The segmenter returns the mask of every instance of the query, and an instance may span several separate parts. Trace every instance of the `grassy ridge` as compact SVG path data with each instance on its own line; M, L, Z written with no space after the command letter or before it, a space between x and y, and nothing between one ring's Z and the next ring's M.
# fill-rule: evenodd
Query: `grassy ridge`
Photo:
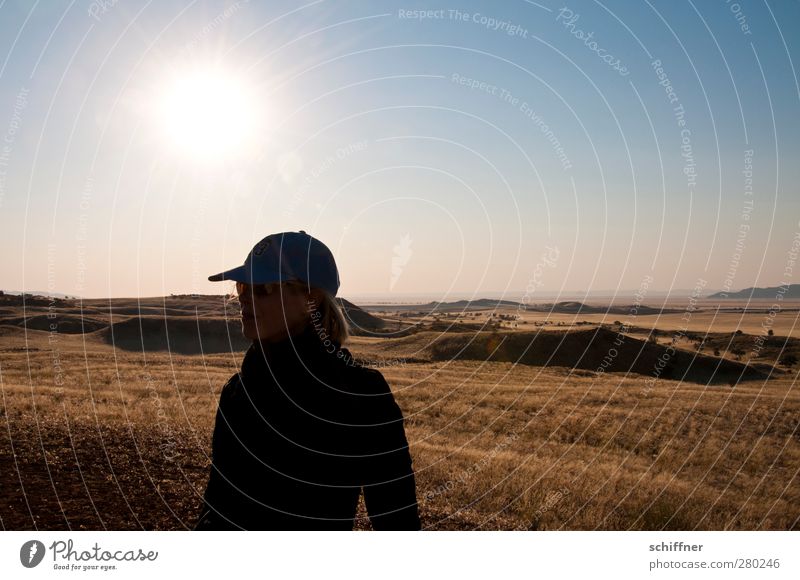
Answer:
M800 400L789 376L740 384L734 389L660 379L648 388L645 375L599 374L556 366L540 367L474 360L407 362L423 359L431 337L421 334L400 339L395 349L380 339L353 339L352 352L368 360L395 357L395 365L381 367L404 413L416 474L424 527L433 529L797 529L800 509L798 420ZM5 328L1 341L2 398L0 440L0 517L4 529L183 529L192 525L208 475L211 430L220 387L236 368L240 352L202 356L117 350L95 337L61 335L54 345L42 331L21 332Z

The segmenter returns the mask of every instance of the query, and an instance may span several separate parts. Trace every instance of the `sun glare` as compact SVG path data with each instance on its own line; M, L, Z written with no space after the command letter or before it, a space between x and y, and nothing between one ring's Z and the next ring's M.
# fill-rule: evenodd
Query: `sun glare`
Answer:
M168 140L179 152L206 159L212 157L234 154L253 144L261 118L261 109L254 101L253 91L240 79L216 70L195 71L171 80L161 98L159 122Z

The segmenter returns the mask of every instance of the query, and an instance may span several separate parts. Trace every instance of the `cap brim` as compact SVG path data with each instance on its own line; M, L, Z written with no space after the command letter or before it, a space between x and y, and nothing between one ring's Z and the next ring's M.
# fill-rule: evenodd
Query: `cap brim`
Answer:
M208 277L208 280L214 282L228 280L249 283L249 278L247 275L247 271L243 265L214 275Z
M283 281L283 279L279 273L265 273L255 276L251 268L247 268L246 265L243 265L208 277L208 280L214 282L227 280L241 282L249 284L265 284Z

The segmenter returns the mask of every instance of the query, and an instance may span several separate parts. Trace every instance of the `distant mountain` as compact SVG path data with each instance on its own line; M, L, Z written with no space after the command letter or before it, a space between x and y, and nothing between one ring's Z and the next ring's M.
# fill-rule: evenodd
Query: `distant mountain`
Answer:
M448 302L431 302L424 304L378 304L361 306L365 311L404 312L432 313L443 312L462 312L475 309L480 310L514 307L524 311L567 314L607 314L612 315L629 314L634 306L592 306L576 301L564 301L556 303L546 303L528 304L507 300L485 299L463 300ZM648 306L639 304L636 312L641 315L650 314L662 314L682 312L682 310Z
M61 293L36 290L19 291L15 290L0 290L0 294L19 296L25 295L27 297L39 296L42 297L52 297L65 299L70 297L75 298L75 295L69 295Z
M379 331L385 327L385 321L370 314L358 306L343 298L336 298L350 326L350 333L356 335L371 335L371 333Z
M775 299L782 294L783 299L800 299L800 284L792 284L787 286L767 287L763 288L753 287L744 289L737 292L725 293L727 292L718 292L708 296L709 299Z
M511 307L518 307L521 303L513 301L498 299L479 299L475 300L461 300L449 302L432 302L422 307L429 307L432 309L444 310L445 309L454 310L474 308L494 308L506 306Z
M434 301L426 303L396 304L366 304L361 306L362 309L369 311L390 311L394 312L405 311L434 312L461 311L472 309L482 309L505 307L522 307L524 310L524 305L514 301L494 299L477 299L475 300L461 300L449 302Z
M624 306L593 306L575 301L563 301L553 304L529 305L526 309L531 311L571 314L609 314L620 315L629 314L633 311L634 305ZM640 315L678 313L681 310L648 306L640 304L635 307L635 312Z

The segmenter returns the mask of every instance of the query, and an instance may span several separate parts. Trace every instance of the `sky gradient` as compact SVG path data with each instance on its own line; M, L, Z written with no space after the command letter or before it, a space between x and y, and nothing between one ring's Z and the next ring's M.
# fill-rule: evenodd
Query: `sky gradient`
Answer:
M632 290L651 276L650 290L685 292L703 279L708 291L800 282L800 269L787 269L793 242L800 231L800 85L799 2L457 2L150 2L17 2L0 4L0 242L3 248L0 289L44 290L88 297L151 296L175 293L217 293L228 288L206 281L207 276L242 263L251 246L269 233L303 229L329 245L339 263L342 296L431 294L446 299L507 293L536 301L537 293ZM183 96L168 114L187 117L176 142L166 137L164 110L173 83L193 71L210 71L232 81L219 106L210 114ZM246 125L240 144L205 143L205 123Z

